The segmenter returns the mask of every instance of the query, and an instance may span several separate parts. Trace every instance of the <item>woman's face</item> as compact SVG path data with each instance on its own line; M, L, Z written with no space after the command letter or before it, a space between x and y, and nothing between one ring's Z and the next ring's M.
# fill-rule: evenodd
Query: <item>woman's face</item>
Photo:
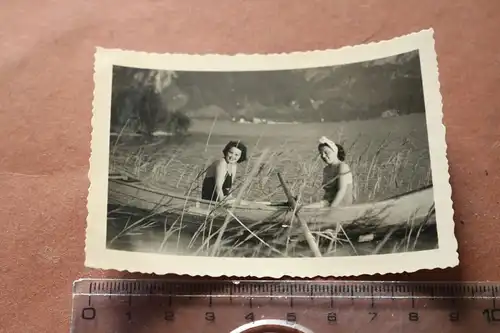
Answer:
M328 146L322 146L319 150L320 155L323 161L327 164L332 164L338 161L338 159L337 155L333 149L332 149Z
M225 155L226 162L230 164L234 164L238 162L240 158L242 153L241 150L235 147L231 147L227 152L226 157Z

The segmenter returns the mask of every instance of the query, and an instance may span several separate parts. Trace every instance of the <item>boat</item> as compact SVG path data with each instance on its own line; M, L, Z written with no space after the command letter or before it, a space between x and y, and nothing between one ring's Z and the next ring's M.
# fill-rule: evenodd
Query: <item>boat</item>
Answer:
M344 207L328 208L311 208L303 207L296 213L287 202L242 202L229 206L165 190L150 184L146 184L136 179L124 177L110 177L108 185L108 207L127 207L136 209L145 213L170 219L171 223L176 222L186 230L194 232L204 223L210 223L211 227L217 228L223 225L229 215L228 231L245 229L250 230L258 225L273 225L286 227L293 223L294 215L298 214L302 220L306 222L311 232L318 232L324 230L335 230L340 225L346 234L357 236L386 231L394 228L415 227L431 224L435 224L435 219L430 217L434 212L434 198L432 185L416 190L373 203L362 203ZM296 228L290 228L290 235L299 235L303 232L298 224Z

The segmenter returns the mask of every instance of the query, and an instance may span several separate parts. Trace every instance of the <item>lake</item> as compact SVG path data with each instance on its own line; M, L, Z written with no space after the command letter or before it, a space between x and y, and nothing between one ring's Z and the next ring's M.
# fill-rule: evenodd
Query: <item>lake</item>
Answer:
M277 172L281 172L291 189L296 193L300 191L305 201L317 200L321 194L318 187L321 182L323 163L318 159L317 140L323 134L338 143L342 144L346 151L346 158L353 172L357 202L368 202L393 196L422 187L431 183L431 175L426 126L424 113L391 118L339 123L286 124L250 124L221 121L216 122L199 120L194 121L189 136L181 140L169 139L149 145L142 145L121 140L116 146L114 155L109 157L111 168L125 169L140 178L167 189L199 196L201 182L204 176L200 174L210 162L221 156L224 145L230 140L239 140L245 143L249 150L249 161L239 166L236 183L240 185L264 148L269 149L269 157L265 159L258 177L252 181L250 188L245 195L246 200L284 200L284 193L280 189Z
M244 124L227 121L210 121L194 120L189 136L182 138L162 138L146 144L136 138L122 137L117 142L113 140L110 157L110 170L125 172L146 182L168 190L199 197L203 171L213 160L222 156L222 149L229 140L239 140L245 143L249 149L249 162L239 165L236 184L238 188L264 149L269 149L269 155L259 167L260 172L242 198L248 200L285 201L286 198L278 180L277 171L281 172L288 186L295 196L300 193L304 202L318 200L322 194L319 189L323 165L317 154L318 138L324 135L344 146L354 177L357 202L372 202L420 188L432 183L425 115L415 114L392 118L338 123L290 124ZM160 221L156 224L147 222L121 235L108 247L121 250L185 254L193 254L198 247L198 255L206 255L198 239L195 243L191 236L179 232L172 234ZM397 233L392 234L381 243L381 239L360 243L343 242L335 245L335 250L324 255L334 256L370 254L374 251L385 253L432 249L437 246L436 229L432 227L418 232L409 227ZM253 243L235 244L225 239L223 255L234 256L271 256L266 246L257 246ZM132 214L126 219L108 219L108 241L120 233L124 225L143 217ZM296 245L291 256L311 256L310 251L307 247Z

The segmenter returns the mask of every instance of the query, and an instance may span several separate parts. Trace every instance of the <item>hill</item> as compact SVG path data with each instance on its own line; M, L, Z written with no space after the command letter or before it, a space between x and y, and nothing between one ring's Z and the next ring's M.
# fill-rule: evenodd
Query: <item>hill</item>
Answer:
M377 118L395 112L389 110L396 110L395 114L425 113L419 55L417 51L382 59L338 66L295 70L235 72L180 72L148 70L115 66L113 82L112 121L114 125L123 124L125 119L135 118L151 118L150 122L153 127L163 122L169 122L170 114L177 113L192 119L204 119L217 117L223 119L241 118L250 119L257 117L275 121L326 122Z

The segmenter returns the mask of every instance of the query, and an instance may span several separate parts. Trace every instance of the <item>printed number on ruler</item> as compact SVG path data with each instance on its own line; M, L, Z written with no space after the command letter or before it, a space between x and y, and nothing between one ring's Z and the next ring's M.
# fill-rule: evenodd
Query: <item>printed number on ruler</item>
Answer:
M372 331L417 332L433 331L446 332L461 332L465 329L484 333L500 331L500 310L497 305L499 285L480 283L469 284L449 283L399 283L338 281L334 282L294 281L201 282L186 281L172 282L149 280L82 280L75 282L72 329L73 333L94 333L115 331L124 332L160 332L167 329L171 332L259 332L291 329L295 332L325 332L335 328L335 332L354 332L368 329Z

